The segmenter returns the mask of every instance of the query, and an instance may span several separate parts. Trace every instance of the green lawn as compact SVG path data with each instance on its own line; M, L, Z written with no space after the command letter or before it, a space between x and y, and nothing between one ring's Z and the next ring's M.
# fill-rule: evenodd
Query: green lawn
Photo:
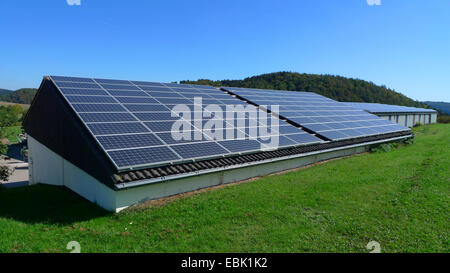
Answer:
M108 213L65 190L48 186L37 186L0 191L0 252L67 252L66 243L74 240L80 243L82 252L368 252L365 245L372 240L380 242L382 252L449 252L450 185L449 156L450 125L437 124L415 128L416 140L413 145L402 146L389 152L379 152L359 155L333 161L281 175L268 176L250 183L245 183L217 189L179 199L161 206L155 206L145 209L134 209L115 214Z

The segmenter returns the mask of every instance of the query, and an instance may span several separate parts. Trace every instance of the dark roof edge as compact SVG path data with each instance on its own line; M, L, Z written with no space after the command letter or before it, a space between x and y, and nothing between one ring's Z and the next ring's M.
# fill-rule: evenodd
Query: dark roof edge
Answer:
M302 146L273 151L269 151L226 158L215 159L169 166L148 169L118 174L113 176L115 183L115 189L118 190L171 180L208 173L243 167L305 156L349 148L374 144L382 142L386 142L409 138L414 136L411 131L404 131L400 132L392 133L382 135L365 137L356 139L343 140L339 141Z

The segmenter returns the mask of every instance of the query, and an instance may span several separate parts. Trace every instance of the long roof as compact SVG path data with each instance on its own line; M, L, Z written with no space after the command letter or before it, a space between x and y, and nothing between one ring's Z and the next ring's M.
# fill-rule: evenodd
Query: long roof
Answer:
M330 149L412 135L409 129L360 110L311 92L300 92L254 89L223 88L219 89L209 86L189 85L135 81L51 76L44 79L25 119L24 126L27 133L66 159L115 190L123 188L125 183L134 182L144 183L148 180L175 177L181 173L185 175L195 175L201 170L215 171L242 164L257 164L271 160L280 160L288 156L296 156L313 151L318 152ZM230 122L241 134L240 138L222 139L208 131L206 124L219 119L211 109L211 104L224 108L231 105L240 106L269 115L269 124L264 124L258 119L255 126L250 123L254 118L247 113L235 120L221 120L217 129L225 132ZM190 126L189 135L200 134L201 138L173 139L173 123L187 117L174 113L177 105L183 105L193 111L209 112L210 118L205 120L191 119L184 124ZM268 141L263 137L250 138L253 127L270 127L274 122L279 125L270 135L277 135L279 141L276 147L267 147ZM203 103L200 109L196 108L199 96Z
M372 113L437 113L435 110L431 109L420 108L403 106L396 105L392 105L376 103L349 102L345 102L345 104L357 109L363 110Z

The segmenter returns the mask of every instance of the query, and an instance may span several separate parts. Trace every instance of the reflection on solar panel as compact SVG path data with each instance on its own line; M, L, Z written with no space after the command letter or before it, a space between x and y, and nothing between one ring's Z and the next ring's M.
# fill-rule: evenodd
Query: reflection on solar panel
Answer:
M287 147L322 142L322 140L286 122L279 121L280 126L278 130L271 132L270 124L264 124L258 120L255 124L251 124L249 114L235 121L218 119L208 105L213 104L220 106L224 112L227 105L235 105L248 106L246 103L213 87L196 85L185 85L135 81L78 78L52 76L51 79L80 118L119 171L134 168L142 168L164 164L219 157L258 151L269 146L270 139L260 137L250 138L251 132L266 129L271 136L280 134L279 143L280 147ZM192 129L187 132L188 137L183 139L175 139L172 134L174 123L181 118L173 111L173 107L178 104L187 105L189 109L194 110L194 100L201 96L203 105L199 111L210 114L211 118L201 121L197 120L194 113L191 121L186 119L184 124ZM237 129L229 129L232 124ZM256 107L248 105L256 111ZM207 130L201 131L203 127Z
M410 130L407 128L350 106L319 95L311 92L301 92L270 90L223 87L222 89L240 97L243 99L261 107L269 105L279 105L279 115L288 120L331 140L336 140L368 136Z

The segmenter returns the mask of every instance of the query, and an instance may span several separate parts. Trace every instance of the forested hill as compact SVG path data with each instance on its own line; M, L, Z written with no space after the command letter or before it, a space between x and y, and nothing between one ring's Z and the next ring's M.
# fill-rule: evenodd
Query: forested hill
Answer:
M450 103L448 102L438 102L426 101L424 103L430 106L435 109L440 111L447 115L450 115Z
M205 79L201 79L196 81L182 81L179 83L200 84L218 86L243 87L265 89L288 90L307 91L314 92L339 101L358 102L373 102L417 107L428 108L428 106L420 102L412 100L404 95L386 87L375 85L374 83L362 80L329 75L304 74L288 72L278 72L274 73L264 74L243 79L244 80L231 80L213 81Z
M37 89L31 88L22 88L24 89L19 89L15 91L0 95L0 101L15 103L22 104L31 104L32 101L37 91Z
M0 95L7 94L13 91L10 90L2 89L1 89L0 90Z

